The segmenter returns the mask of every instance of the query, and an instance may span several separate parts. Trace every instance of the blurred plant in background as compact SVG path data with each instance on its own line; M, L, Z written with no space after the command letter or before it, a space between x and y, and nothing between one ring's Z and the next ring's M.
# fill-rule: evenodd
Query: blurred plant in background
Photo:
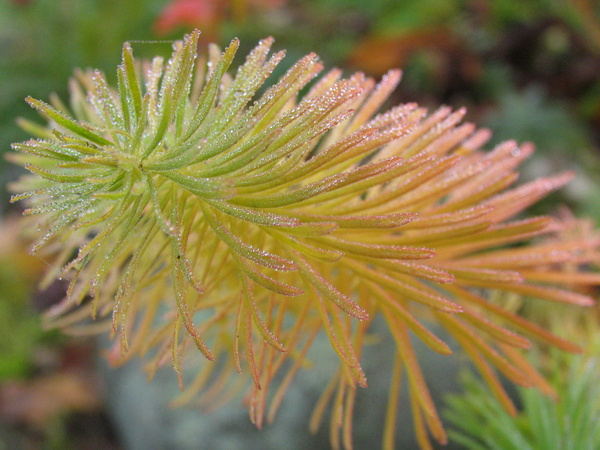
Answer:
M8 379L24 378L31 372L32 356L33 351L43 335L39 325L39 319L30 302L40 276L43 272L44 265L41 260L28 254L26 240L19 239L20 225L16 220L2 222L0 229L0 327L5 330L3 339L0 343L0 381Z
M183 30L198 29L202 30L201 43L208 43L218 41L223 24L229 19L239 24L247 21L251 11L254 19L262 12L276 9L284 4L286 0L175 0L167 4L154 24L154 29L158 36L162 36Z
M518 388L518 396L520 411L512 417L495 398L490 397L487 387L469 372L465 372L462 380L465 390L464 394L451 396L447 399L448 407L444 415L452 424L449 434L451 441L462 444L467 450L552 450L577 449L596 450L600 449L600 428L598 424L600 417L600 388L598 352L597 344L591 356L582 357L552 351L544 365L547 376L550 382L548 387L554 391L554 398L541 390Z

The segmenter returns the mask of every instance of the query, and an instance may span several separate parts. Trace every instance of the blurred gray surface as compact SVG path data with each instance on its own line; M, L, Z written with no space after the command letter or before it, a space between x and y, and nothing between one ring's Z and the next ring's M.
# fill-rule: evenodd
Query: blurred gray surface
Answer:
M251 423L241 398L210 414L203 414L200 409L184 408L173 409L168 406L169 401L180 393L175 372L169 368L159 370L152 381L148 382L140 360L134 360L119 369L110 368L105 361L100 363L104 378L109 413L120 435L125 450L325 450L331 449L329 442L329 423L327 417L316 436L308 433L308 422L317 399L338 365L338 361L325 336L319 336L309 356L315 364L313 369L299 372L287 393L274 423L259 430ZM379 320L374 325L382 341L365 348L362 362L369 384L368 389L359 389L354 414L354 449L381 449L381 440L392 365L393 343ZM441 398L446 392L458 390L457 377L460 362L458 357L437 355L417 340L413 339L414 344L432 395L437 404L441 407ZM404 384L400 401L400 412L397 423L396 449L416 450L408 395ZM448 450L455 448L449 445L438 447ZM438 333L445 340L444 334Z

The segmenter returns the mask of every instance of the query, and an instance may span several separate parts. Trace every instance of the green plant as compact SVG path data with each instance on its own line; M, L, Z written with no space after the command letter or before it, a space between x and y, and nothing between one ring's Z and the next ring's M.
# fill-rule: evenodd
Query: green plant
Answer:
M593 299L568 287L598 284L600 276L581 272L596 257L597 239L575 238L550 243L531 239L552 236L565 228L561 222L548 217L514 219L529 206L573 177L569 172L509 189L517 179L516 167L533 152L530 146L507 142L488 152L480 150L490 133L461 122L465 112L443 107L429 115L416 104L405 104L375 115L400 79L400 71L390 71L379 84L359 73L345 80L335 68L299 95L323 68L314 53L300 60L277 82L260 94L259 90L284 55L283 51L268 57L273 39L262 40L233 77L227 73L238 46L236 39L223 53L214 45L195 66L198 31L177 44L168 64L159 58L141 65L134 60L130 45L125 43L116 90L110 87L100 72L80 73L71 86L70 110L58 100L52 106L29 97L28 102L48 119L48 128L28 125L40 138L17 144L10 160L27 168L32 174L13 184L14 200L28 200L27 216L40 214L40 238L33 248L55 259L44 283L61 276L71 280L65 300L46 314L47 322L73 333L111 331L116 338L109 359L120 364L136 354L147 355L151 372L170 361L178 373L199 353L222 364L199 363L198 374L179 401L186 401L208 388L227 391L237 371L250 376L249 399L251 419L259 426L274 415L318 332L325 332L342 363L315 409L311 427L317 428L329 403L333 403L331 438L334 447L352 447L352 411L357 388L368 385L359 361L371 319L378 313L385 318L397 346L383 446L392 449L401 373L406 371L417 436L422 448L430 448L428 431L440 442L447 441L409 339L410 331L438 353L451 354L450 348L420 322L433 318L458 341L499 397L505 396L492 366L519 385L532 386L540 377L521 354L532 338L574 352L578 347L484 298L486 290L498 290L580 305L591 305ZM279 372L286 372L279 386L273 380ZM570 262L569 272L554 263Z
M20 227L18 221L14 218L5 218L0 224L0 326L4 331L4 337L0 343L0 382L28 377L34 371L35 361L35 349L42 343L48 343L50 337L42 331L40 324L40 319L27 301L33 294L36 281L43 272L42 265L38 258L26 254L26 247L29 243L19 238Z
M0 257L0 285L2 289L2 294L0 298L0 325L5 331L5 337L0 344L0 380L21 378L29 374L31 370L34 349L43 335L38 319L26 302L29 293L27 288L31 285L31 281L24 277L22 273L14 268L14 261L7 261Z
M550 383L548 387L555 390L554 396L535 389L517 389L522 406L519 413L511 416L495 398L491 397L483 383L468 371L463 378L464 394L449 396L447 402L448 407L444 415L454 426L449 432L450 439L465 446L468 450L529 450L546 449L551 450L580 449L593 450L600 449L600 429L597 424L600 417L600 392L598 381L598 357L594 356L586 358L555 352L548 362Z

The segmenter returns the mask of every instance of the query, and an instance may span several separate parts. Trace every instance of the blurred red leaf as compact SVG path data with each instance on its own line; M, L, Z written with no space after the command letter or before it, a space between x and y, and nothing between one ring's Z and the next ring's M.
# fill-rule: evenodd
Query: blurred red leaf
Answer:
M202 40L207 42L215 40L218 28L225 17L233 15L234 19L240 21L246 20L248 7L258 10L266 10L280 8L287 0L172 0L164 9L155 23L154 30L159 35L166 35L181 28L188 29L200 29L202 33Z
M226 2L222 2L213 0L174 0L166 6L158 18L154 25L155 32L160 35L166 35L176 30L181 27L193 29L197 28L203 31L212 31L220 21L221 11Z

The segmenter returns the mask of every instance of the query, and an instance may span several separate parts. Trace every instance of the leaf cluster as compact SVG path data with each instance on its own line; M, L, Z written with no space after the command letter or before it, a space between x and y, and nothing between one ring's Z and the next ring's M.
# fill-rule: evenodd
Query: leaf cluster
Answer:
M54 264L43 283L60 276L71 280L65 300L46 314L47 322L75 334L111 331L116 338L109 359L119 365L138 353L147 356L150 373L171 361L183 385L182 368L189 360L200 367L178 404L197 396L231 398L235 372L249 374L250 418L259 426L274 417L286 390L304 361L317 333L325 332L341 363L317 405L310 425L314 431L321 423L328 405L333 404L330 433L333 446L352 447L352 416L357 388L368 384L359 362L369 326L375 314L382 314L397 345L384 443L392 449L401 373L406 372L418 440L423 448L430 448L429 434L442 443L447 438L422 375L409 335L413 333L436 353L451 354L450 347L421 323L434 319L461 345L506 408L515 410L499 382L496 370L520 386L544 385L541 377L522 355L533 339L575 352L577 347L486 298L487 292L496 290L584 306L594 301L578 288L600 283L600 276L586 270L598 257L599 235L553 239L569 225L549 217L519 218L525 209L573 178L569 172L514 187L517 166L533 152L531 146L505 142L488 152L481 150L490 133L462 120L466 111L442 107L431 113L413 103L377 113L400 79L400 71L391 71L378 83L360 73L344 79L336 68L309 85L324 67L313 53L301 59L267 89L259 92L285 53L270 54L273 39L262 40L233 76L228 72L239 44L236 39L223 52L211 44L207 56L197 61L198 31L175 44L172 59L139 64L126 42L114 89L101 72L81 73L71 85L70 108L57 101L52 105L29 98L28 103L48 119L48 128L28 125L40 138L16 144L11 159L32 173L12 186L17 199L30 203L25 215L40 215L41 237L32 249L53 254ZM200 363L193 356L198 352L217 363Z

